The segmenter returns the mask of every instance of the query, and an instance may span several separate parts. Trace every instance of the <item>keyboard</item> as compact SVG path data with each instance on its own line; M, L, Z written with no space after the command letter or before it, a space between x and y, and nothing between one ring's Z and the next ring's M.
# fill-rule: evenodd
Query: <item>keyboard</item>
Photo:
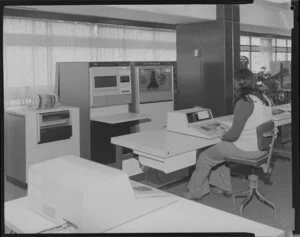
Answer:
M209 138L213 138L220 137L221 133L220 134L220 130L224 130L225 132L229 130L229 127L223 124L216 121L212 121L212 122L203 123L196 125L193 126L194 130L195 129Z

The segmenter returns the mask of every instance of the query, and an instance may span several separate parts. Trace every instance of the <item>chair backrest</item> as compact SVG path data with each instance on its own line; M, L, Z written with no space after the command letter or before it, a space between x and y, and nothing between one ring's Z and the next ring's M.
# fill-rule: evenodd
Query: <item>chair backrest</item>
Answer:
M275 127L274 123L275 122L271 120L259 125L256 129L257 134L257 138L258 146L259 150L264 151L268 150L270 145L272 141L272 135L268 136L264 136L264 134L269 133L273 133L274 127Z
M278 130L275 126L274 121L270 120L260 125L256 128L257 133L257 137L258 147L261 151L265 151L268 150L268 156L267 163L262 166L263 169L265 173L269 173L270 171L270 164L274 146L275 141L277 137Z

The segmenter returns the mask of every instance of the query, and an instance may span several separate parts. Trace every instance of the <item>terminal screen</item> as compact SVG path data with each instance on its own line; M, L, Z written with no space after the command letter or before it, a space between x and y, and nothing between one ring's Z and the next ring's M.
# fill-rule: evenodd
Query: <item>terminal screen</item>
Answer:
M116 87L117 85L117 77L115 76L95 76L94 79L94 84L95 88L99 88Z
M203 111L197 112L198 119L201 120L210 118L209 114L207 110Z
M203 110L195 112L187 113L187 117L188 123L192 123L197 122L204 120L207 120L212 118L210 111L211 110Z
M172 82L173 78L172 70L172 66L147 66L139 68L139 83L140 91L142 92L171 90L172 88Z

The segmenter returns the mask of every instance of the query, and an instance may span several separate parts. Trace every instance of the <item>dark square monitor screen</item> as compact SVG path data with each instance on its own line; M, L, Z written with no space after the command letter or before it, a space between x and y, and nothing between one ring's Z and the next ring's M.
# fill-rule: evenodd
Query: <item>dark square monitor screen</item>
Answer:
M116 87L117 85L117 77L115 76L95 76L94 79L94 84L95 88L101 88Z

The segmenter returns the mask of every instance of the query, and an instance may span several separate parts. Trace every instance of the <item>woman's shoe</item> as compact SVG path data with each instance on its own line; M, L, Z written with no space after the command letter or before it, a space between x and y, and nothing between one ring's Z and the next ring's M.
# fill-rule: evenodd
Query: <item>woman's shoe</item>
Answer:
M219 196L231 197L232 196L232 192L220 189L220 188L213 186L211 186L210 189L213 193Z

